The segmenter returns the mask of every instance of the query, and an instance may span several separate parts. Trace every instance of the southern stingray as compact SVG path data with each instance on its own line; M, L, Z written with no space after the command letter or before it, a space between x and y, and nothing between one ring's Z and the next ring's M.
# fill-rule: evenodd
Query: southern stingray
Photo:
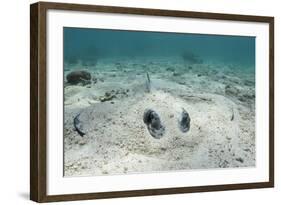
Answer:
M230 100L220 95L200 93L190 93L180 90L173 92L168 89L161 88L162 84L158 79L153 79L147 73L142 84L135 87L138 92L133 92L126 97L120 98L116 97L108 101L94 103L88 107L71 109L65 109L65 116L65 159L66 165L65 174L70 176L74 174L79 175L104 174L105 172L111 174L146 171L159 171L177 169L210 168L234 166L238 162L229 157L240 152L237 147L239 132L239 113L235 104ZM79 161L87 164L86 168L77 170L72 166ZM211 150L218 150L225 153L221 156L217 154ZM76 122L80 122L77 130ZM127 161L137 160L137 163ZM155 164L155 160L160 161Z

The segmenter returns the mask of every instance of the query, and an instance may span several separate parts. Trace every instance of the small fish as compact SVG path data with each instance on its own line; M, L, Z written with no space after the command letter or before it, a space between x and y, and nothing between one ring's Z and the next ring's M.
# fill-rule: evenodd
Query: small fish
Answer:
M81 113L79 113L74 119L74 127L75 129L82 138L85 134L84 130L83 132L82 129L82 125L80 119L79 121L79 117Z

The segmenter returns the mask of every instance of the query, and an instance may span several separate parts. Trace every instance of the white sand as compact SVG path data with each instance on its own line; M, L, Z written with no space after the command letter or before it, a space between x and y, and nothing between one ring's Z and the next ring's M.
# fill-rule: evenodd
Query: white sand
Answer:
M171 62L150 62L142 64L135 62L129 61L124 63L121 71L115 69L114 63L100 63L91 73L98 78L98 82L89 88L85 86L65 86L65 111L64 136L65 176L89 176L107 174L137 173L175 170L198 169L226 168L255 166L255 106L254 75L236 72L226 67L220 67L212 64L195 66L191 69L183 69L183 64ZM153 138L149 133L146 126L143 122L143 113L146 108L151 108L157 112L166 128L165 136L160 139ZM182 107L189 113L191 120L191 127L188 133L182 133L179 128L178 118ZM73 119L78 113L86 135L82 138L73 128ZM110 90L119 91L113 100L105 102L100 102L100 97ZM151 93L145 92L145 82L146 70L150 73L153 88ZM174 73L165 69L171 66L175 69Z

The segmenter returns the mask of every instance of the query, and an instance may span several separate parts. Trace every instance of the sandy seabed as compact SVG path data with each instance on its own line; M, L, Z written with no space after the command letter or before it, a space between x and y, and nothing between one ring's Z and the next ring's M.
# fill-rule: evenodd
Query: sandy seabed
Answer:
M165 59L157 59L148 61L143 60L102 60L95 67L87 66L65 66L65 76L73 70L81 69L89 71L95 80L87 85L70 85L65 82L64 89L64 176L92 176L110 174L142 173L166 171L201 169L250 167L255 166L255 73L232 66L221 64L209 63L190 65L180 61ZM143 119L145 109L152 109L158 113L165 128L165 133L161 139L156 139L151 136ZM183 108L188 112L191 119L190 130L184 134L179 128L179 117ZM82 138L74 127L74 119L80 112L79 121L85 134ZM145 73L149 73L151 84L151 92L147 92L147 77Z

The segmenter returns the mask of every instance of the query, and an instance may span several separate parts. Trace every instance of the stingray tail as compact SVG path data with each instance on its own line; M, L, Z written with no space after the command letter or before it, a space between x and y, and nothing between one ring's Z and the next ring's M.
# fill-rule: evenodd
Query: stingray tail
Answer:
M146 79L147 77L146 82L146 88L148 93L152 92L151 91L151 82L150 77L148 71L146 74Z

